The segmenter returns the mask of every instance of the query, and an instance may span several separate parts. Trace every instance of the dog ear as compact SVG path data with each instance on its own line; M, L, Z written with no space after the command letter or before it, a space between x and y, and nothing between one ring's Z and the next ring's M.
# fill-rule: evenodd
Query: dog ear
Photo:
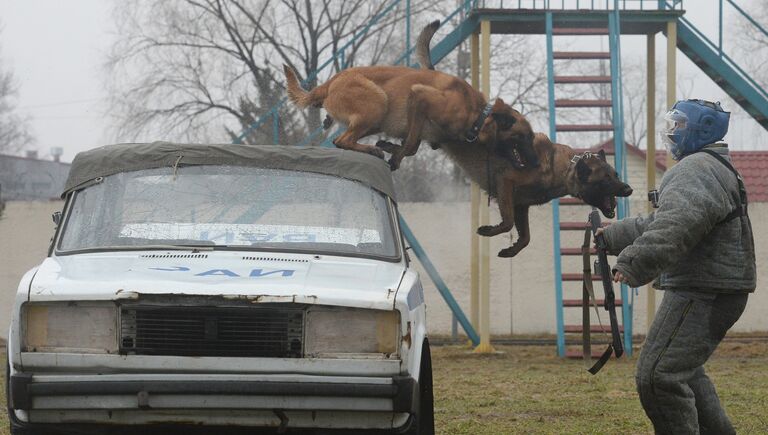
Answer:
M493 112L491 115L493 119L497 124L498 128L502 130L507 130L511 128L516 123L516 119L512 116L507 113L497 112Z
M587 184L588 178L592 171L588 164L583 159L579 159L576 165L577 176L580 182Z
M602 149L600 149L598 153L599 158L605 162L607 162L606 157L605 151Z

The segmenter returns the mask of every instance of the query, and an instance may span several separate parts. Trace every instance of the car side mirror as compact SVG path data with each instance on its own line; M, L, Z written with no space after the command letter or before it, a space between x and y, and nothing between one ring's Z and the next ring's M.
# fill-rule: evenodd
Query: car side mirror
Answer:
M62 213L59 211L52 213L52 219L56 226L57 226L60 224Z

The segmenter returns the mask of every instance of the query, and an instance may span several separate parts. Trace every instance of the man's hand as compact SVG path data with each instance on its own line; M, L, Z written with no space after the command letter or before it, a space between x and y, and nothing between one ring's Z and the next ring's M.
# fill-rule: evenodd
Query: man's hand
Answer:
M617 283L622 283L629 284L629 281L627 277L623 275L620 271L617 270L613 276L613 281Z

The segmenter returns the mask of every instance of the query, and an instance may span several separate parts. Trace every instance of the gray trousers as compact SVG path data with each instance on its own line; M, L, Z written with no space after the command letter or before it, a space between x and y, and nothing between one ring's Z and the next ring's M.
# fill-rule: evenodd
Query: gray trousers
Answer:
M743 313L748 298L747 294L716 294L697 292L666 291L654 321L649 331L638 360L636 378L637 388L643 408L653 424L656 434L714 434L723 435L736 433L722 407L713 384L705 373L703 366L728 331Z

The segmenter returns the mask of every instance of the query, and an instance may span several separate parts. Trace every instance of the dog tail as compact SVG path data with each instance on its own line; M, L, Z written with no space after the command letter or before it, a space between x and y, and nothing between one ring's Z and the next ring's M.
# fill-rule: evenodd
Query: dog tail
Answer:
M304 90L301 86L294 70L286 64L283 67L286 80L286 86L289 99L297 106L300 108L305 108L309 106L320 107L327 95L327 86L321 85L310 91Z
M430 41L440 26L440 21L436 20L427 25L421 32L417 40L416 49L417 58L422 69L427 69L434 70L434 66L431 61L430 54Z

